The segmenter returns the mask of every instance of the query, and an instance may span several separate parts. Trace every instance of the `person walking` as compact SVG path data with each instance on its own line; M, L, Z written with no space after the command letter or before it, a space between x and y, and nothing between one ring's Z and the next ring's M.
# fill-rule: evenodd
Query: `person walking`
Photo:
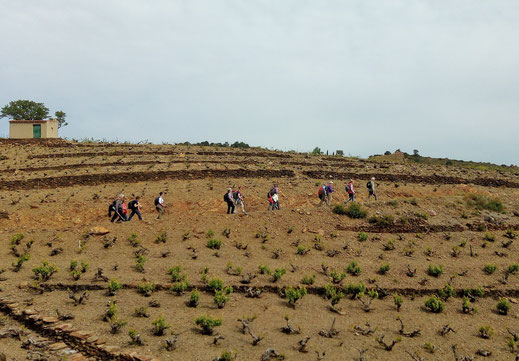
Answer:
M246 214L246 212L244 206L244 197L241 191L242 186L239 186L237 191L235 194L235 201L236 207L239 205L241 205L242 213L245 214ZM236 209L234 212L236 213Z
M234 201L234 197L233 193L232 188L228 188L228 190L226 194L224 195L224 199L226 202L228 207L227 210L227 214L231 214L234 213L235 208Z
M367 184L368 192L369 192L367 200L368 202L371 196L374 196L376 202L378 200L377 193L375 187L375 177L372 177L370 181Z
M160 192L158 197L155 198L154 202L158 215L157 219L160 219L165 213L165 209L163 196L163 192Z
M113 216L111 219L112 224L116 219L118 223L122 221L123 219L123 210L122 206L124 199L124 195L120 194L113 204Z
M329 207L330 206L332 199L332 194L334 191L333 187L332 189L333 181L329 181L329 183L326 188L326 195L325 200L326 198L326 203Z
M354 202L354 194L355 196L354 184L353 180L350 180L348 184L345 188L346 188L346 192L348 193L349 197L345 203L346 205L349 201Z
M278 187L277 184L274 184L270 191L268 193L269 205L268 210L280 209L279 200L279 194L280 192Z
M318 192L318 196L320 200L318 207L319 207L325 202L326 198L326 193L327 187L326 185L322 185L319 189Z
M128 221L132 221L131 220L135 214L138 216L139 220L143 221L142 220L142 217L140 211L142 207L141 206L140 202L140 198L138 195L135 199L130 202L129 202L128 206L131 211L131 213L128 219Z

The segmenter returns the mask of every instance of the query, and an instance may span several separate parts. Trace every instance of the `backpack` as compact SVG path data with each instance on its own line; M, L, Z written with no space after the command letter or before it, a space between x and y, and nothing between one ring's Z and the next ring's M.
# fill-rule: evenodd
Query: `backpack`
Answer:
M238 192L234 192L233 195L233 197L235 201L238 200Z
M132 201L128 203L128 208L132 210L136 209L137 208L136 203L137 205L137 200L132 200Z
M155 197L154 204L156 206L160 205L159 204L159 200L160 196L156 198Z
M371 181L369 181L368 183L367 181L366 187L369 189L373 188L372 187Z
M347 185L346 184L345 189L347 193L351 193L350 187L351 186Z
M225 193L223 198L225 202L228 202L229 200L228 193Z
M324 195L322 194L326 195L326 186L324 185L320 187L318 193L318 195Z

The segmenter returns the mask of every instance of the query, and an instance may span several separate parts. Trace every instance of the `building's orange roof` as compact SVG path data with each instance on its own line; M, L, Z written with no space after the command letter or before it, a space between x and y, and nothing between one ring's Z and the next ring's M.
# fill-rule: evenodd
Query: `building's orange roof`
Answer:
M56 119L45 119L43 120L10 120L10 123L31 123L38 124L45 123L49 121L56 121Z

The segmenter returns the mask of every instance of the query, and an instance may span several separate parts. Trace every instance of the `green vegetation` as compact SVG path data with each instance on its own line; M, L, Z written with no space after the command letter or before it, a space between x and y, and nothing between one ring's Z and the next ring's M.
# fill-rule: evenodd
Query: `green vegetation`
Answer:
M160 243L166 243L167 241L167 233L166 231L162 231L157 237L156 236L155 243L159 244Z
M281 279L282 276L286 274L286 270L284 269L278 269L276 268L273 274L273 282L276 282Z
M195 320L195 324L200 327L201 327L202 330L202 334L207 335L212 335L214 331L214 327L220 326L222 323L222 319L218 319L207 316L201 316L196 319Z
M331 284L326 284L325 287L325 297L330 300L331 300L331 304L334 305L338 303L344 296L344 293L337 288Z
M378 273L382 275L384 275L388 273L390 269L390 265L388 264L384 264L380 266Z
M363 242L367 240L368 238L368 234L364 232L359 232L357 235L357 239L359 242Z
M443 288L439 290L439 296L445 301L446 301L450 298L455 296L456 294L455 290L451 284L447 283Z
M430 311L434 313L440 313L444 311L445 307L444 303L442 300L435 296L433 296L426 300L425 305L426 308Z
M153 334L157 336L161 336L164 335L165 330L171 327L167 324L163 316L161 315L159 318L153 321L152 324L154 326L153 330Z
M332 278L332 282L336 284L340 283L347 275L346 271L341 273L336 271L332 271L331 270L330 275Z
M260 265L259 268L260 274L266 274L270 275L271 273L271 271L269 267L265 265Z
M129 237L128 236L128 240L131 246L136 247L138 247L141 243L141 242L137 233L131 233Z
M362 208L360 204L356 203L350 203L350 205L346 207L345 205L341 204L336 204L332 210L334 214L345 215L353 219L358 219L365 218L367 215L367 211Z
M482 338L486 339L490 339L492 336L494 332L492 327L489 325L485 326L481 326L479 329L479 336Z
M436 278L443 274L444 270L443 265L429 265L427 273L431 276Z
M190 298L188 302L188 306L191 307L198 307L200 296L200 295L199 291L195 290L193 290L191 294Z
M504 211L504 207L502 203L499 199L489 197L484 195L472 194L467 197L467 204L479 210L488 210L500 213Z
M515 263L513 264L511 264L508 268L508 273L513 274L515 274L519 272L519 264Z
M219 278L212 278L208 283L208 287L212 290L214 291L223 290L223 281Z
M156 287L154 283L150 282L142 282L137 285L137 291L147 297L150 297L153 292L155 291Z
M394 224L394 220L393 216L389 215L385 215L381 216L373 216L368 219L368 222L377 226L381 228L386 228L391 226Z
M316 277L316 274L311 275L313 276L308 276L306 275L302 278L301 283L305 285L313 285L315 281Z
M182 295L190 286L189 281L188 283L187 279L184 279L184 280L176 282L170 287L170 291L173 292L177 293L178 295Z
M220 249L222 244L222 242L220 240L216 239L209 239L207 243L207 248L214 249Z
M171 277L171 281L174 282L178 282L183 281L187 279L187 275L181 273L181 267L179 266L174 266L176 267L171 267L168 269L168 273Z
M41 265L32 269L33 273L34 273L37 280L43 282L49 280L51 276L55 273L59 271L59 269L54 265L48 263L48 261L43 261Z
M510 302L505 298L500 298L500 299L496 307L497 310L499 314L506 315L507 315L511 307Z
M483 269L484 272L489 275L494 273L497 269L497 266L494 264L486 264Z
M397 309L397 311L400 311L400 309L403 303L403 297L401 295L397 294L396 293L393 297L394 303Z
M108 287L108 292L110 296L114 296L118 290L119 290L123 288L123 285L116 280L114 279L110 279L110 280L107 287Z
M361 282L357 283L359 284L348 284L344 289L345 294L346 294L350 295L352 299L353 299L364 293L366 289L365 285Z
M346 272L354 276L356 276L360 275L361 271L361 269L357 262L357 261L354 260L350 262L350 263L347 267Z
M227 286L229 287L226 287L222 290L216 290L215 292L214 301L218 308L223 308L228 300L229 302L230 297L229 295L233 292L233 288L231 286Z
M304 297L307 293L306 287L300 286L298 288L294 288L290 287L285 290L285 294L291 306L295 307L297 301L298 301Z

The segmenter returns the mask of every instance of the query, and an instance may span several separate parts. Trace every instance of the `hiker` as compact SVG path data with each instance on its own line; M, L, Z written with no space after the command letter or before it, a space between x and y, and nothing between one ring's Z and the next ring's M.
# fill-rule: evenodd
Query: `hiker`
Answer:
M119 223L125 220L123 216L123 209L124 195L120 194L113 204L113 216L111 219L112 224L117 218L117 223Z
M244 197L241 192L241 186L239 186L237 191L234 194L235 202L236 206L241 205L242 213L245 214L246 214L246 212L244 206L244 201L243 203ZM236 213L236 209L235 208L234 213Z
M320 200L318 207L319 205L320 207L325 200L326 198L326 185L322 185L319 189L318 192L318 196Z
M280 209L279 200L279 189L277 185L278 184L274 184L272 189L268 192L268 196L269 202L268 210Z
M350 201L354 202L354 196L356 192L355 193L354 187L354 183L352 179L351 179L348 184L345 188L347 193L348 193L349 197L347 201L344 203L346 204Z
M157 219L159 219L164 215L165 211L163 195L163 192L160 192L158 197L155 198L154 202L158 215Z
M142 217L140 211L142 207L140 203L140 197L138 196L128 204L128 206L131 211L131 213L128 219L128 221L131 221L132 217L136 214L141 221L142 221Z
M369 201L370 197L373 195L376 201L378 200L377 195L375 188L375 177L372 177L370 181L368 182L366 186L367 186L369 194L368 195L367 201Z
M234 201L234 197L232 188L228 188L227 194L226 192L224 195L224 200L227 204L228 208L227 209L227 214L235 213L234 212L235 208Z

